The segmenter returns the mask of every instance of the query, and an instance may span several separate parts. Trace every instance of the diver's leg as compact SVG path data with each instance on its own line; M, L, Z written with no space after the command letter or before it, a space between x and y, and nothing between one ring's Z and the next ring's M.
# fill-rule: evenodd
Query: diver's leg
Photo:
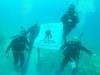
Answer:
M14 52L13 52L14 64L16 70L18 67L18 54Z
M20 66L22 69L25 61L24 52L22 53L20 53Z
M65 67L68 63L70 59L70 57L64 57L63 61L60 68L57 73L57 75L61 75L61 74L63 71Z
M25 57L24 52L22 53L20 53L20 69L21 75L26 75L27 70L28 66L28 64L25 60Z
M47 41L49 41L49 34L47 34Z
M30 44L30 48L28 52L27 62L29 62L31 53L33 48L34 42L36 37L35 37L33 33L33 35L31 34L29 38Z
M68 27L64 29L63 32L63 40L65 44L67 40L66 39L69 34L72 30L74 28Z
M63 39L64 45L66 43L66 39L69 33L70 32L68 27L66 28L64 28L63 31Z
M75 67L72 67L72 71L71 75L76 75L77 73L78 66L79 60L80 59L76 59L74 60L75 64Z
M65 57L63 60L63 62L62 62L60 70L63 71L66 65L67 65L70 58L69 57Z
M33 47L34 41L34 37L31 35L29 39L30 43L31 47L30 45L30 49L28 53L29 58Z
M52 38L52 33L50 33L50 38Z
M48 35L48 42L50 39L50 35Z

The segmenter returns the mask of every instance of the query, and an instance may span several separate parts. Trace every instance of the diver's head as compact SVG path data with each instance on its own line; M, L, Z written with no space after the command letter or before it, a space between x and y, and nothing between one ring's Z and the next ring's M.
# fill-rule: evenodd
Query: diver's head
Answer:
M26 35L26 31L24 27L19 27L21 28L20 33L21 36L25 36Z
M74 14L75 12L75 5L73 4L71 4L68 9L68 13L70 14Z
M22 35L22 36L26 34L26 31L24 27L22 26L20 26L20 35Z
M26 34L26 31L24 30L22 30L20 35L23 36L27 35Z

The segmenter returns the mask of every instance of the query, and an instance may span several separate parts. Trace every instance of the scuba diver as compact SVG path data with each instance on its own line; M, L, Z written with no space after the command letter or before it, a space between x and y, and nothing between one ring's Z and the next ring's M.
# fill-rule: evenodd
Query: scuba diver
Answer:
M35 24L28 29L26 33L27 36L31 46L29 47L31 47L28 53L28 57L26 63L26 67L28 67L28 66L30 55L32 51L32 46L33 46L36 39L39 34L40 30L40 27L37 23ZM38 60L41 58L39 58L40 56L40 49L37 49L38 58L37 56Z
M63 40L65 44L66 42L66 38L68 35L72 30L73 29L74 29L79 21L77 14L75 10L75 6L73 4L71 5L70 6L67 12L68 13L65 13L61 19L61 21L63 24Z
M72 75L76 75L78 67L79 59L80 55L80 51L83 51L87 53L91 56L94 55L92 56L96 55L94 54L89 50L83 46L80 40L80 38L79 40L77 36L75 39L74 37L74 39L67 42L65 43L67 44L65 44L60 48L65 51L63 51L64 58L62 62L61 66L58 72L57 71L57 75L61 75L61 74L65 67L68 63L69 62L71 62L72 69L73 69L71 73Z
M6 53L7 55L9 51L12 50L14 61L15 68L16 70L24 68L23 67L25 62L25 58L24 53L26 49L26 47L27 45L30 49L30 45L26 37L26 32L25 31L21 31L21 32L20 36L18 36L12 40L8 47L6 51Z
M46 30L45 34L45 38L47 38L47 40L51 40L49 39L53 37L52 36L51 30Z
M34 44L34 42L39 33L40 29L40 26L37 24L35 24L28 29L26 34L29 35L29 40L31 44Z
M34 43L35 40L39 34L40 30L40 26L37 24L35 24L27 30L26 34L27 34L29 39L28 39L30 43L31 47L29 51L29 57L32 50L32 47Z

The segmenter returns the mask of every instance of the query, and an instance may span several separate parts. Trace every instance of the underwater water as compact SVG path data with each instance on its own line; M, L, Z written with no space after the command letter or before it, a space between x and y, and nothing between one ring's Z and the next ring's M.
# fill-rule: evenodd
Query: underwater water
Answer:
M31 53L30 58L26 72L26 75L55 75L55 73L59 68L61 64L63 57L63 56L59 50L61 45L62 45L62 32L63 26L62 28L61 18L68 9L69 5L73 3L76 7L76 9L79 15L79 22L76 28L70 33L68 37L69 39L75 36L79 36L82 32L83 34L81 40L86 47L88 48L97 55L97 58L92 59L92 58L83 52L81 55L83 57L81 57L79 66L78 75L86 74L87 75L100 75L100 58L99 60L100 54L100 7L99 9L100 0L0 0L0 75L24 75L19 72L20 71L15 71L13 61L13 55L11 51L9 53L9 57L7 58L5 54L5 52L8 46L12 39L11 37L16 35L20 33L20 27L23 26L26 30L30 27L37 22L39 23L40 27L40 32L38 36L35 41L34 46ZM53 36L51 40L51 42L47 43L48 42L43 42L45 35L45 31L49 29L52 30L52 34ZM70 75L71 69L70 65L67 65L62 75ZM40 49L40 64L37 68L37 62L38 61L37 54L37 50L38 46Z

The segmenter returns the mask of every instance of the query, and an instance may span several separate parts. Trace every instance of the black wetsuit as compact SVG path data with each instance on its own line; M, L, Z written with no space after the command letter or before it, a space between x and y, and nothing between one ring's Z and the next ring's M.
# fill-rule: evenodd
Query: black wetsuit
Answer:
M29 35L29 40L32 46L34 43L34 42L40 31L40 27L37 25L35 25L31 27L27 30L27 34Z
M16 67L20 61L20 67L22 67L24 63L24 58L25 60L24 56L24 52L27 44L28 46L29 44L26 37L24 36L20 36L18 37L13 40L12 41L8 47L6 51L7 53L11 48L12 50L14 59L14 63Z
M51 30L47 30L45 33L46 36L45 37L49 40L51 38L52 38Z
M28 63L32 49L32 47L34 43L35 40L39 34L40 30L40 26L38 26L37 24L31 27L27 30L27 33L31 47L29 51L29 53L27 61ZM38 54L39 56L39 51Z
M61 19L61 20L63 24L63 39L65 43L66 41L66 37L72 30L72 29L76 27L76 25L79 21L78 20L78 15L77 17L76 13L72 13L74 14L64 14L64 15Z
M64 68L68 62L74 60L76 63L76 67L77 69L79 59L80 51L84 51L90 55L92 55L92 52L87 49L79 42L71 42L73 41L67 43L61 47L64 51L63 52L64 58L61 66L60 71L63 71ZM75 68L74 72L76 70Z

